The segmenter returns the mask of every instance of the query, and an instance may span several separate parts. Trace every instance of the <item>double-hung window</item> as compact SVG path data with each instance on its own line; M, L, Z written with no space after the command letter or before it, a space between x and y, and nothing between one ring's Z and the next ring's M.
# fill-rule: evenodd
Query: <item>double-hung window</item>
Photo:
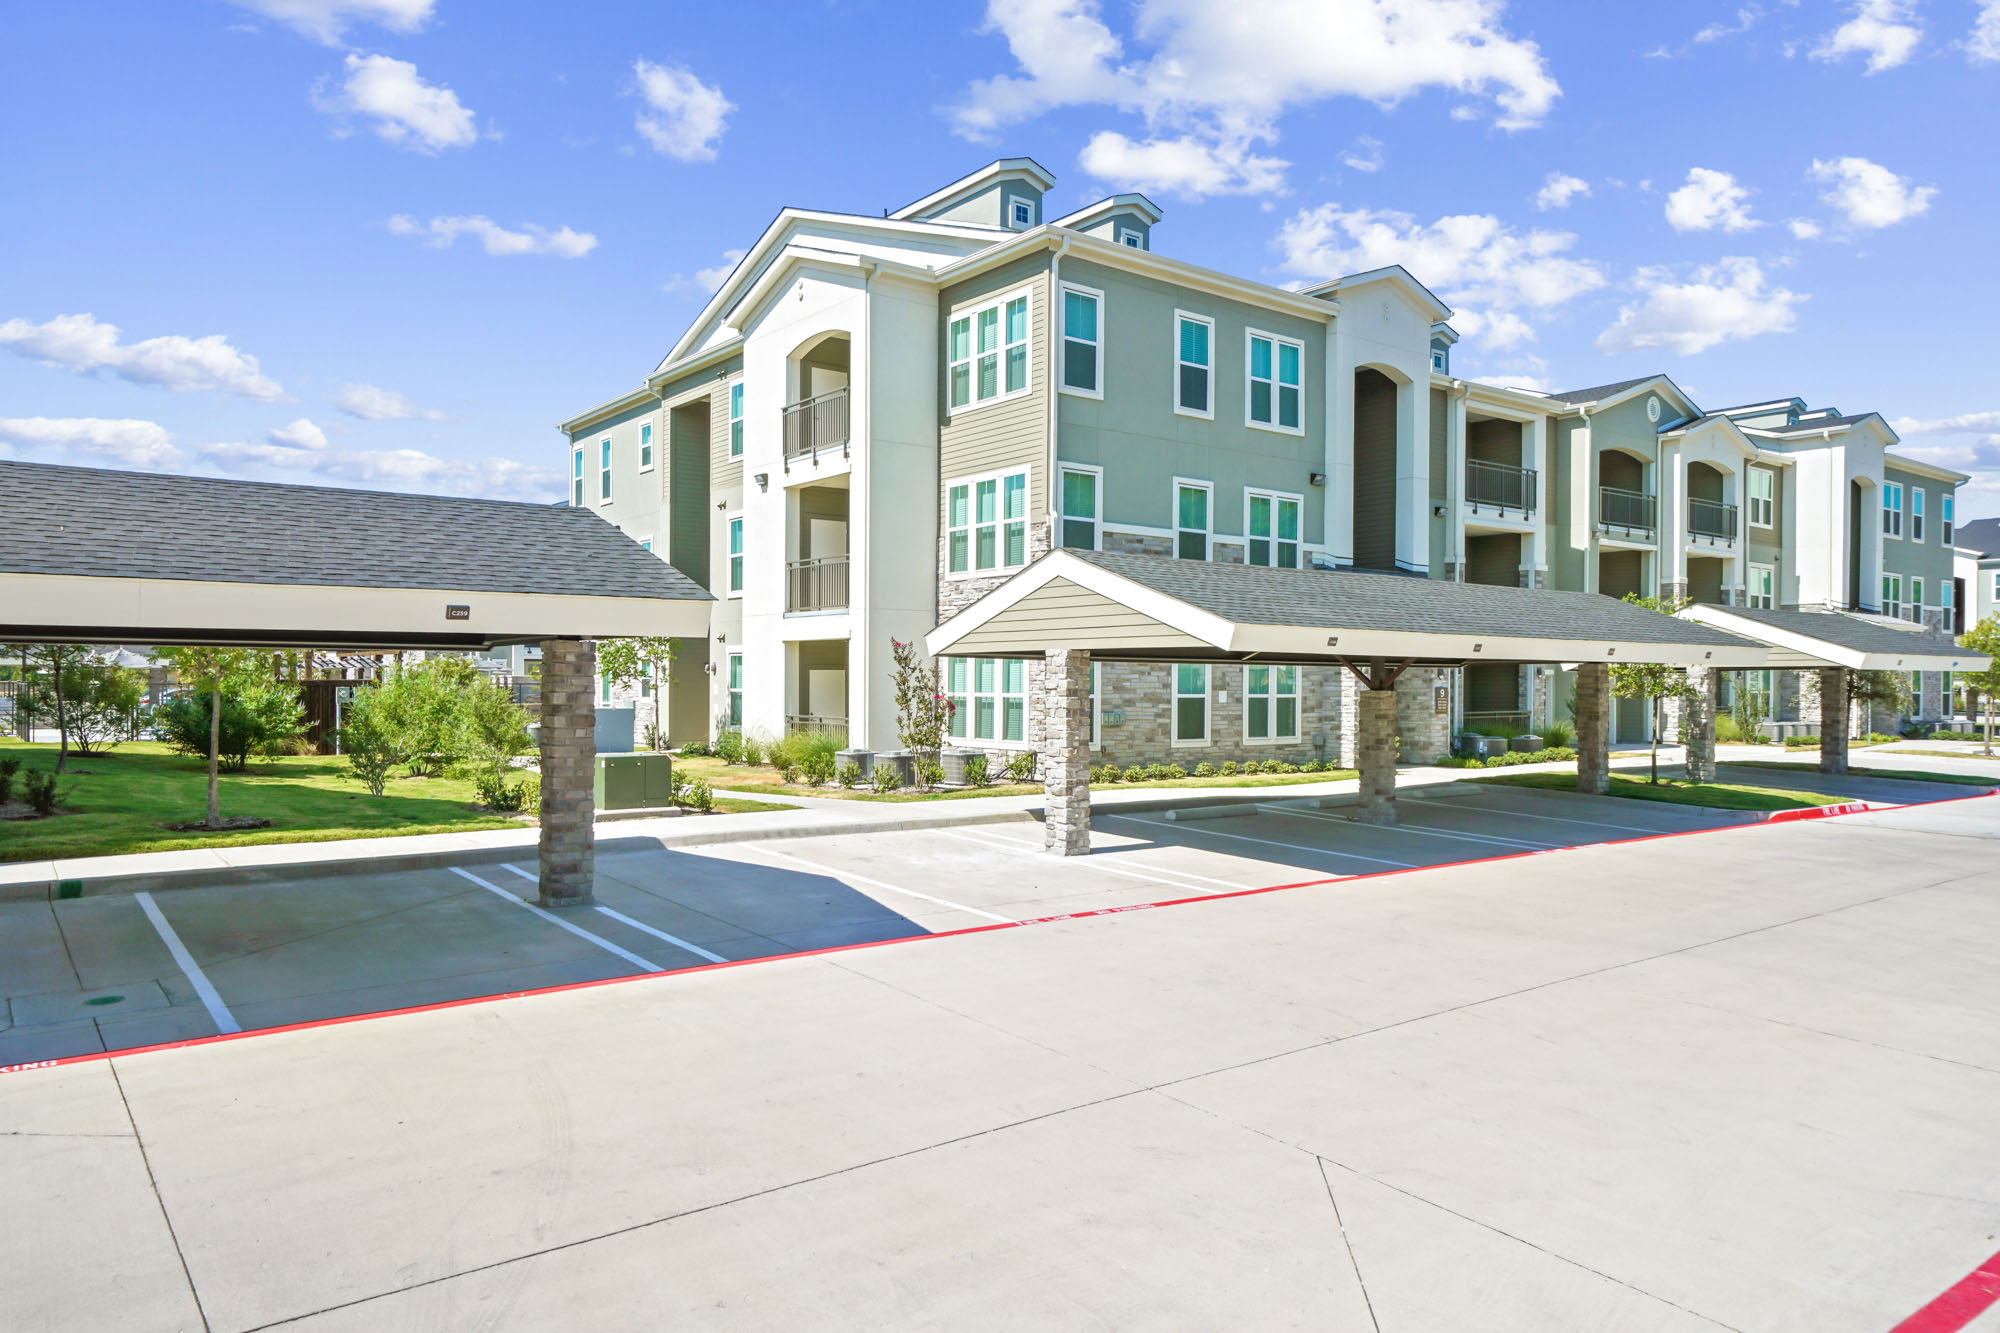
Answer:
M1061 546L1074 549L1098 550L1101 518L1101 470L1093 467L1065 466L1061 472Z
M600 442L600 485L599 504L610 503L612 496L612 440L607 437Z
M1748 568L1746 595L1747 605L1752 608L1770 609L1774 607L1774 570L1773 566L1752 564Z
M1885 483L1883 487L1883 532L1886 537L1901 538L1903 529L1903 486L1898 483Z
M1245 739L1249 741L1296 741L1299 737L1299 704L1298 669L1294 666L1275 666L1253 665L1245 668L1244 702L1245 710Z
M740 380L731 384L729 392L729 457L740 458L744 455L744 386Z
M946 693L951 706L950 735L957 740L1008 743L1026 743L1026 708L1025 663L1022 659L949 658L946 670Z
M743 654L739 652L728 653L726 659L727 717L729 731L741 730L743 718L743 701L744 679Z
M1925 539L1925 490L1921 487L1912 487L1910 494L1910 537L1912 541L1922 543Z
M727 593L731 596L740 596L744 589L744 567L745 553L743 516L739 514L727 516L727 548L728 574Z
M1922 622L1925 589L1924 580L1920 577L1912 577L1909 584L1910 591L1909 619L1914 622Z
M1022 568L1027 562L1026 547L1028 472L1024 470L951 482L947 488L947 573L954 575L980 574Z
M1247 564L1290 568L1299 568L1300 497L1268 492L1246 491L1246 560Z
M1176 311L1176 364L1175 411L1181 414L1213 419L1212 381L1213 377L1212 348L1214 324L1211 319Z
M1902 578L1898 575L1884 574L1883 579L1882 606L1881 613L1893 618L1902 618Z
M1246 419L1248 424L1303 435L1302 343L1253 330L1247 333L1247 382Z
M1029 387L1029 299L1026 293L1008 296L953 318L947 328L949 407L955 409L974 407L1025 393Z
M1753 467L1748 472L1749 488L1748 521L1751 526L1768 528L1773 526L1775 485L1775 473L1771 468Z
M1209 560L1210 554L1212 488L1209 483L1175 480L1176 555L1182 559Z
M1955 520L1955 496L1947 490L1941 497L1941 543L1947 547L1953 544Z
M1062 367L1062 388L1064 392L1101 398L1103 394L1102 376L1103 354L1102 316L1103 294L1092 289L1064 284L1062 291L1063 326Z
M652 422L642 422L639 426L639 471L649 471L654 465L653 452L654 448L653 433L654 428Z
M1172 668L1174 680L1173 721L1171 743L1175 745L1201 745L1209 743L1209 667L1204 664L1177 664Z
M585 502L585 465L583 448L578 447L573 450L573 469L572 476L573 506L582 507Z

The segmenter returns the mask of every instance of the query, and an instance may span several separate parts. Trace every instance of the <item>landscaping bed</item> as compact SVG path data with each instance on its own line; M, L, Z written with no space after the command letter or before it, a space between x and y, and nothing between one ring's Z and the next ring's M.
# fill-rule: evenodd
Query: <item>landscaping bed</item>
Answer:
M1607 796L1726 810L1767 811L1810 808L1844 803L1852 798L1818 793L1719 783L1697 784L1664 779L1657 784L1613 774ZM1576 779L1573 773L1548 772L1527 774L1499 774L1469 778L1465 781L1570 792L1576 792ZM1768 767L1785 768L1790 766L1775 763Z
M879 793L863 783L849 788L834 780L815 787L802 781L788 782L778 768L768 765L751 766L714 757L676 754L675 768L690 777L705 779L716 791L733 791L857 801L908 802L1041 794L1041 784L998 781L990 784L925 791L905 788ZM1202 776L1121 778L1114 782L1092 781L1096 790L1248 788L1350 780L1358 775L1353 769L1328 768L1320 770L1273 773L1219 772ZM1125 771L1152 772L1151 767Z

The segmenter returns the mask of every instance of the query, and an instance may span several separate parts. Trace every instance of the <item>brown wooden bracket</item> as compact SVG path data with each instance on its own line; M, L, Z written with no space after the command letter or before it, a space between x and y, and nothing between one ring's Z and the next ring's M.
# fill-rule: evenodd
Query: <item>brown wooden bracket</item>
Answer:
M1365 667L1346 657L1339 657L1338 661L1367 689L1380 691L1393 689L1397 681L1412 665L1414 659L1406 659L1394 667L1389 667L1380 659L1372 659Z

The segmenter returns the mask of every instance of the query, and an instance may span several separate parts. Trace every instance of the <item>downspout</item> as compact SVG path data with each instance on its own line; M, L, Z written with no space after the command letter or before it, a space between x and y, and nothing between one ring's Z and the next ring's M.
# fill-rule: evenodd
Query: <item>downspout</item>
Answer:
M1448 540L1447 557L1454 569L1454 582L1465 582L1465 543L1463 509L1464 474L1467 443L1462 430L1454 431L1461 419L1454 406L1468 399L1470 386L1467 381L1454 379L1447 397L1447 457L1445 461L1447 476L1443 479L1447 506Z
M1058 441L1060 400L1060 357L1062 346L1062 305L1060 279L1060 263L1071 247L1072 237L1065 233L1053 254L1050 269L1050 327L1048 363L1048 439L1045 469L1046 522L1049 548L1053 551L1059 544L1060 532L1059 461ZM1104 498L1100 493L1098 500L1100 515ZM1100 326L1100 346L1105 332ZM1099 545L1103 542L1100 528Z
M872 279L879 271L879 261L864 256L858 259L863 273L863 304L860 323L860 358L867 372L862 385L864 413L861 418L867 447L853 450L850 470L866 469L863 486L851 488L849 502L849 605L859 622L849 636L848 677L850 724L849 745L874 746L868 730L873 720L869 707L870 657L869 609L874 603L865 584L858 599L853 594L856 549L866 550L872 535L870 504L864 502L857 517L853 503L854 493L873 498ZM854 350L850 349L849 391L851 412L855 385ZM859 568L865 579L873 579L872 560L864 559ZM933 582L931 604L934 609L938 592ZM860 712L855 711L857 682L859 686ZM851 416L848 432L851 440L855 427ZM858 644L861 661L854 661ZM787 684L796 688L798 680Z

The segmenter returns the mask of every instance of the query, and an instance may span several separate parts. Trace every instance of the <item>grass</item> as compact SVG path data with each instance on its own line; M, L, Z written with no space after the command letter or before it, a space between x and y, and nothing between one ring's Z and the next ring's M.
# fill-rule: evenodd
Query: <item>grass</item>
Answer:
M217 833L175 832L165 825L202 820L206 812L206 762L171 753L163 743L131 741L102 756L71 757L57 818L0 821L0 862L82 857L201 848L283 844L522 827L520 818L475 810L473 781L461 778L391 779L384 797L372 798L339 757L293 756L253 763L247 773L221 775L220 803L223 816L270 819L273 827ZM0 739L0 754L26 756L28 767L52 769L57 746ZM732 813L786 807L718 796L715 809Z
M1938 783L1992 788L2000 786L2000 777L1990 777L1922 771L1910 771L1872 767L1849 767L1846 775L1866 778ZM1731 767L1798 771L1805 766L1772 761L1731 761L1724 761Z
M730 764L713 757L675 758L676 768L691 777L703 777L716 789L862 801L907 802L1040 794L1041 784L997 783L983 787L926 792L907 790L879 794L865 785L849 790L832 783L814 789L801 783L785 784L781 772L768 766L750 767ZM1243 788L1345 780L1357 777L1356 770L1336 769L1316 773L1254 774L1095 784L1093 790Z
M1729 810L1764 811L1807 808L1844 803L1849 797L1730 784L1696 784L1664 779L1657 784L1613 774L1608 796ZM1576 788L1576 777L1567 773L1486 774L1466 781L1574 792Z
M1901 755L1955 759L1975 759L2000 760L2000 752L1990 756L1982 754L1978 751L1955 751L1924 749L1899 749L1888 753Z

